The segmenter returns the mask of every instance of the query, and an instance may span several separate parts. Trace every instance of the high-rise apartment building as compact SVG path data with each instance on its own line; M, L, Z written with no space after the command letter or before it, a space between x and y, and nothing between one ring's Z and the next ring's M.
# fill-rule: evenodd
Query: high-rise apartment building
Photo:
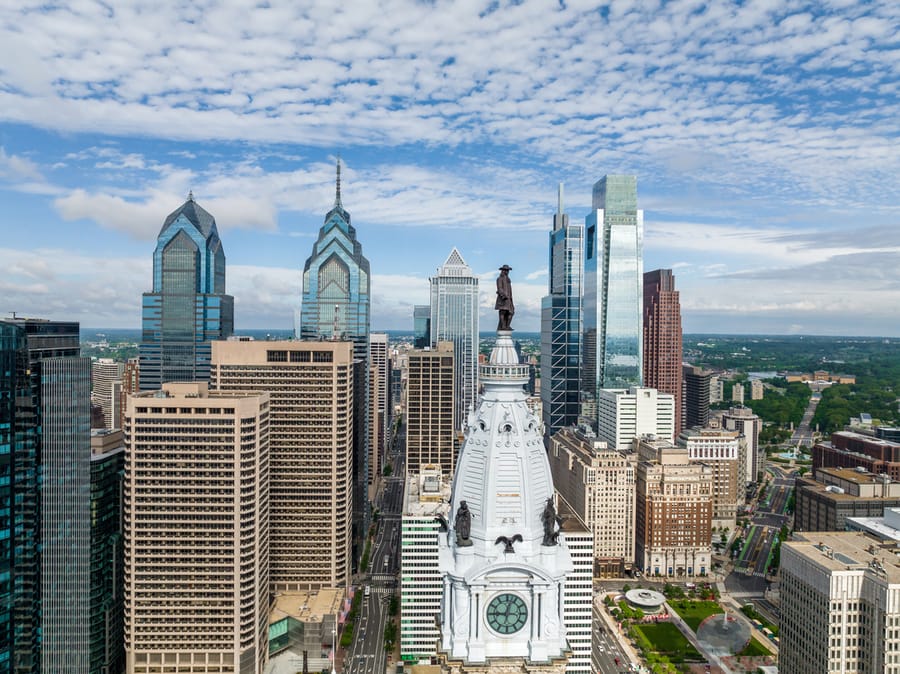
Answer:
M619 577L632 568L634 556L635 455L607 448L607 444L575 428L566 428L550 438L549 459L555 487L558 494L572 512L592 531L593 552L599 575L605 577Z
M561 429L577 423L580 410L582 321L583 237L584 228L579 224L571 225L568 214L563 212L563 189L560 183L557 212L553 217L553 228L549 236L549 294L542 299L541 318L541 391L542 411L545 434L548 438Z
M214 217L195 202L191 193L186 202L166 218L158 236L153 258L153 290L143 295L142 322L142 342L140 346L140 390L158 390L164 381L208 381L209 373L210 341L228 338L232 333L234 322L233 297L226 294L226 260Z
M91 433L90 492L91 505L90 584L90 672L114 674L124 670L124 558L123 493L125 453L124 435L121 430L100 430Z
M676 441L678 445L687 449L689 462L705 464L712 468L713 474L712 494L713 498L712 527L717 528L725 527L730 530L734 528L738 506L743 505L745 498L745 486L739 452L740 440L738 432L717 428L692 428L683 430Z
M354 416L354 356L352 342L250 341L222 341L213 344L211 386L216 390L252 392L262 390L269 392L269 557L272 593L327 588L346 588L350 581L351 565L351 532Z
M419 471L408 471L401 521L401 605L400 654L403 661L415 664L421 661L431 662L440 633L434 618L440 613L443 581L438 562L438 538L440 534L439 517L446 519L449 515L450 485L451 476L442 472L438 466L423 465Z
M406 394L406 466L408 472L418 472L428 465L438 467L447 475L452 475L456 464L456 443L455 406L458 399L455 394L456 376L454 342L442 341L433 349L412 350L408 352L408 372Z
M724 382L722 377L718 375L711 375L709 389L709 403L712 404L724 401Z
M390 395L390 355L388 334L384 333L370 333L370 352L369 361L370 398L371 416L369 458L369 484L373 484L375 476L379 474L381 466L381 460L384 450L384 444L390 420L391 411L389 405Z
M613 449L628 451L632 449L634 439L646 435L673 441L675 425L675 405L674 396L649 388L632 388L627 390L619 389L601 389L597 398L599 423L597 436Z
M40 415L39 380L31 374L27 336L22 322L0 320L0 469L6 478L0 484L0 506L4 514L0 531L0 573L6 580L0 587L0 601L6 609L0 613L0 660L3 671L26 674L40 671L38 634L40 573L39 560L39 469Z
M585 218L584 317L583 366L585 391L595 397L600 389L642 386L642 325L643 263L642 259L643 211L637 208L637 180L635 176L607 175L595 184L593 190L592 212Z
M781 545L780 582L781 617L780 626L779 670L793 674L840 674L870 672L900 673L900 629L900 573L894 543L882 546L875 538L856 532L817 533L809 535L796 534Z
M705 427L709 421L709 414L711 373L695 366L684 364L682 372L682 428L691 428L696 426Z
M764 395L764 385L762 381L758 379L754 379L750 381L750 393L751 391L750 400L759 400L763 399Z
M428 305L415 305L413 314L414 326L414 348L424 348L431 345L431 335L430 325L431 319L431 307Z
M110 358L101 358L91 362L91 400L93 404L99 405L102 411L104 420L104 426L108 429L116 428L116 420L113 389L114 382L121 381L124 371L124 363Z
M269 605L269 393L208 391L205 383L165 383L161 391L141 393L129 398L126 419L127 457L125 469L125 645L127 674L147 674L169 670L195 673L262 674L267 656Z
M762 426L762 420L749 408L741 406L731 408L722 414L722 426L728 430L736 430L746 438L746 461L744 469L744 473L747 483L760 481L765 461L765 453L760 448L758 439Z
M732 402L736 403L737 405L742 406L744 402L744 385L741 383L734 383L732 389Z
M682 331L679 293L675 288L675 278L671 269L658 269L643 274L643 385L673 395L675 403L675 434L680 433L682 426L683 405L682 374Z
M676 447L669 441L644 438L638 442L638 461L636 474L635 563L646 575L677 576L705 576L711 568L711 545L713 501L713 469L702 463L691 463L687 449Z
M468 412L476 404L478 388L477 370L479 345L479 304L478 299L479 281L455 247L444 263L430 279L431 337L431 346L435 348L440 341L452 341L454 346L456 401L454 423L456 430L463 430Z
M124 364L122 376L118 384L114 381L113 386L114 420L113 427L120 429L123 427L127 396L132 395L140 390L139 369L139 358L129 358Z

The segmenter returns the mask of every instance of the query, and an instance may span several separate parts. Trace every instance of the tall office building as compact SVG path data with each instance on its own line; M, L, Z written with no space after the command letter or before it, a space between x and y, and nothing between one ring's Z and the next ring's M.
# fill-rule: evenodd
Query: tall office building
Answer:
M153 258L153 290L143 295L142 324L142 342L140 346L140 390L158 390L164 381L208 381L209 373L210 341L228 338L234 330L233 296L225 294L226 260L214 217L195 202L191 193L186 202L166 218L159 234Z
M124 559L123 492L125 456L124 433L120 430L91 432L90 491L91 506L90 587L90 663L89 672L101 674L115 674L124 670Z
M354 412L357 428L353 453L354 517L357 538L361 537L365 529L369 511L368 500L370 438L369 375L369 345L371 282L369 261L364 255L349 213L343 207L341 197L341 167L339 158L336 167L336 184L334 205L327 213L310 256L305 263L303 272L299 338L306 341L325 340L345 340L352 343L354 358L361 363L355 374L356 379L354 404L358 409Z
M99 405L103 413L104 425L107 429L116 428L116 408L114 398L113 386L115 382L121 381L124 371L124 363L110 358L101 358L91 362L91 400L93 404Z
M4 514L0 531L0 574L6 581L0 585L0 601L6 609L0 613L0 670L19 674L29 674L39 671L38 617L39 613L39 485L40 399L38 393L39 381L31 374L26 330L20 322L0 320L0 470L6 479L0 482L0 506Z
M408 470L401 521L400 565L401 569L401 607L400 654L403 661L415 664L421 661L430 662L440 633L434 617L440 613L443 582L438 560L439 551L438 540L440 534L439 517L446 519L449 515L450 485L451 476L442 472L439 466L423 465L420 470Z
M679 293L675 288L675 278L671 269L658 269L643 274L643 385L673 395L675 403L675 435L682 429L682 351L682 329Z
M125 469L125 649L127 674L147 674L169 670L196 673L263 674L268 648L269 588L269 488L269 393L209 392L205 383L165 383L162 390L130 396L126 416L127 459Z
M709 421L710 387L712 375L701 368L686 364L682 367L682 428L691 428L696 426L705 427Z
M761 474L764 469L765 453L760 451L758 438L762 427L762 420L749 407L732 407L722 414L722 426L729 430L736 430L746 438L746 461L744 469L745 478L748 483L756 482L761 478Z
M687 449L690 463L704 463L713 469L713 502L712 527L734 529L738 507L745 502L745 486L739 451L740 441L738 432L718 428L693 428L682 431L677 440L678 445Z
M894 542L884 545L874 538L858 532L817 532L809 535L798 534L781 545L780 584L781 614L780 627L779 670L793 674L839 674L869 672L899 673L900 667L897 654L900 649L900 574Z
M674 446L669 440L642 438L638 443L638 458L635 497L635 563L646 575L677 576L705 576L711 568L711 548L713 497L713 469L702 463L691 463L687 449Z
M431 346L435 347L440 341L452 341L454 346L456 399L454 423L456 430L463 430L469 409L474 407L477 399L478 385L477 371L479 344L479 281L455 247L444 263L430 280L431 336Z
M548 453L554 484L559 495L571 510L593 533L593 556L600 577L620 577L633 566L634 554L635 492L635 455L607 448L607 443L574 428L566 428L552 436Z
M351 564L351 529L355 362L351 342L249 341L224 341L213 343L211 385L216 390L251 392L265 389L270 395L269 428L269 557L272 593L328 588L346 588L350 582Z
M376 475L380 472L381 460L384 450L384 444L390 420L391 411L389 405L390 395L390 352L388 335L384 333L371 333L370 338L370 399L371 415L369 465L369 485L373 483Z
M90 578L90 409L91 359L80 357L79 326L77 322L13 318L5 322L21 326L26 333L29 365L36 400L29 405L27 415L36 413L39 420L37 456L39 460L38 486L28 493L17 494L28 520L40 523L30 532L19 532L24 553L31 548L33 535L39 546L39 563L25 572L29 576L35 572L40 594L39 623L26 615L21 616L24 625L37 635L39 657L29 663L26 655L19 662L23 671L31 668L62 673L86 671L89 661L89 626L83 619L89 612Z
M583 270L583 228L580 224L570 225L568 214L563 212L563 188L560 183L557 212L553 217L553 228L549 236L549 294L542 299L541 318L541 399L545 436L549 438L559 430L577 423L580 410L582 317L581 311Z
M633 440L647 434L673 442L674 438L675 420L674 409L675 405L674 396L648 388L632 388L627 390L615 389L600 389L598 399L598 437L607 443L610 448L618 450L631 451Z
M431 317L431 307L428 305L415 305L413 317L414 319L414 348L424 348L431 345L430 329Z
M584 390L595 397L600 389L642 386L642 329L643 263L642 259L643 211L637 208L637 180L635 176L606 175L594 185L592 211L585 220L583 381Z
M417 472L427 465L438 466L447 475L452 475L456 465L455 390L455 361L452 342L440 342L434 350L412 350L408 352L408 372L406 392L406 466L408 472Z

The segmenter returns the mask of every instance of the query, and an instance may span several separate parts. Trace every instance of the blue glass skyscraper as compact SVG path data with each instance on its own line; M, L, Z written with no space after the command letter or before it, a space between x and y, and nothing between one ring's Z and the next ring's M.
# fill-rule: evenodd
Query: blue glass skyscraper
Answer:
M143 329L140 350L140 390L158 390L164 381L209 381L210 341L227 338L234 331L233 298L225 293L225 256L214 217L198 205L191 194L186 202L167 217L160 231L153 259L153 291L143 295L142 321Z
M577 423L580 410L581 368L583 254L583 227L579 224L570 224L569 217L563 210L563 189L560 183L557 212L553 217L553 228L549 236L549 294L542 298L541 323L541 396L545 434L548 438L561 429Z
M592 211L585 219L583 386L587 394L596 397L598 389L614 388L623 389L642 385L642 324L643 266L642 259L643 211L637 208L637 176L606 175L594 185Z
M341 200L340 165L338 160L336 179L336 194L333 208L327 213L311 255L306 261L303 272L301 317L299 338L306 340L329 339L353 341L355 358L367 361L370 324L370 262L363 256L362 247L351 224L350 214L343 208Z

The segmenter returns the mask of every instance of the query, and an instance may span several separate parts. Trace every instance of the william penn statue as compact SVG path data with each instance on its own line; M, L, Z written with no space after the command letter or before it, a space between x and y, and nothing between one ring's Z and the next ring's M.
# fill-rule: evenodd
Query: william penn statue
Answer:
M500 274L496 281L497 291L496 289L497 298L495 304L495 309L499 311L498 331L512 331L511 320L515 312L509 274L512 268L505 264L499 268Z

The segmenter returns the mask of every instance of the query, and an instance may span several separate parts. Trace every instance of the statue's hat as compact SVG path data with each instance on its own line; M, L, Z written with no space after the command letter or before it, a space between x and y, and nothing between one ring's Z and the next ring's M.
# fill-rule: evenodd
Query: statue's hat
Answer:
M509 266L505 264L499 268L501 271L504 270L509 271L513 269Z

